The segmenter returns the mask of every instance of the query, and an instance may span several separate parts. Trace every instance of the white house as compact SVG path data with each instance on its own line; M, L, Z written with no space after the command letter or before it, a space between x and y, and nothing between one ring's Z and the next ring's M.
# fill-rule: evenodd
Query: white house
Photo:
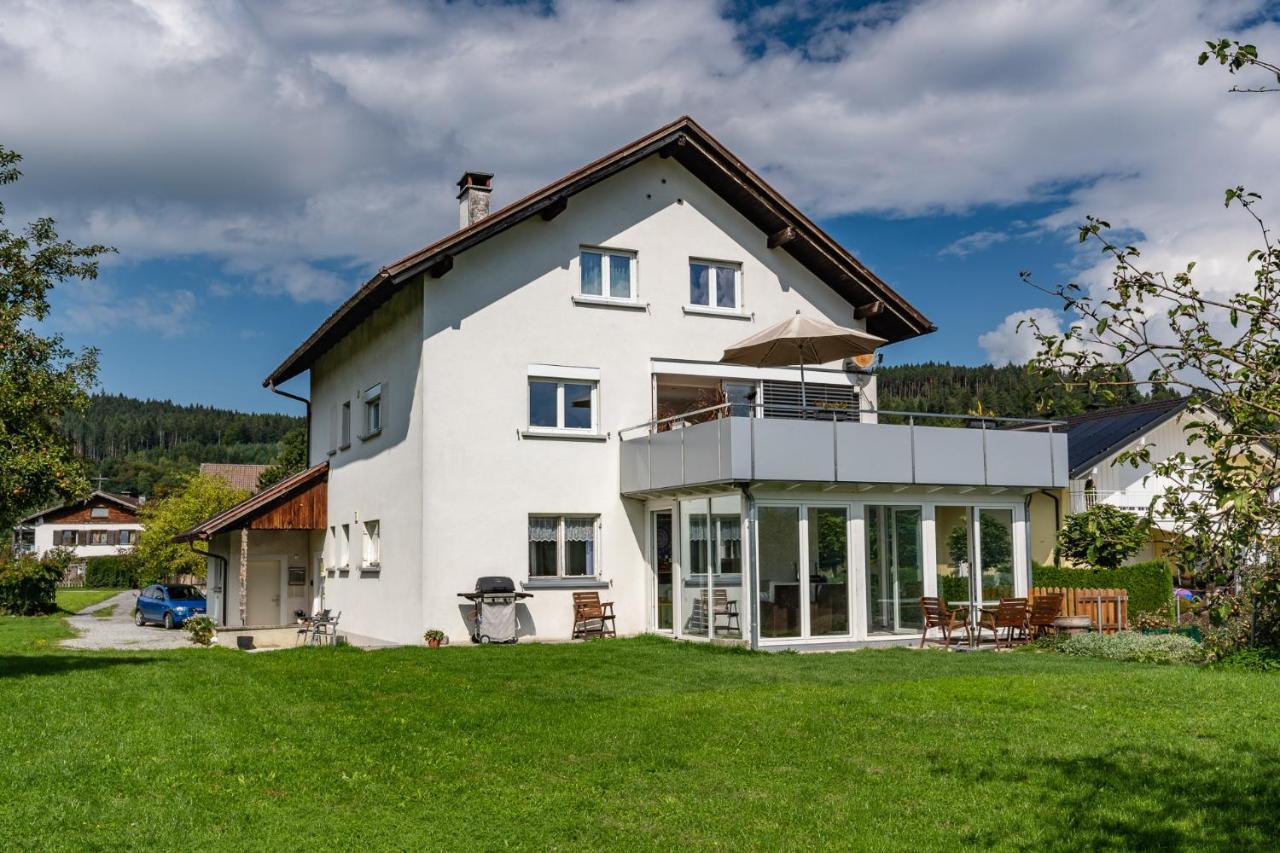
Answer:
M135 497L102 491L95 491L84 500L43 510L18 522L13 529L13 545L15 553L30 553L39 558L54 547L69 549L78 559L116 554L132 550L143 527L137 518L141 500Z
M899 342L935 329L925 317L689 118L682 118L495 212L487 212L492 175L469 171L459 183L460 229L381 269L266 378L269 389L309 372L311 487L325 482L324 522L304 532L290 505L305 487L286 484L246 515L191 531L211 546L211 612L239 625L240 574L259 591L249 623L290 617L289 575L327 609L341 612L343 630L378 639L419 643L425 628L442 628L455 643L470 635L470 606L458 596L484 575L507 575L530 594L518 611L522 638L563 641L572 635L572 592L595 591L616 606L618 632L724 639L766 647L899 642L920 634L922 594L985 600L1026 589L1028 559L1027 508L1030 492L1067 485L1066 438L1039 424L980 423L975 430L930 426L929 418L877 414L874 375L840 363L806 369L808 408L800 409L799 370L733 367L717 363L727 346L798 311ZM1006 546L994 565L980 566L977 547L955 560L955 533L973 543L994 524ZM254 538L290 532L297 542L260 547Z

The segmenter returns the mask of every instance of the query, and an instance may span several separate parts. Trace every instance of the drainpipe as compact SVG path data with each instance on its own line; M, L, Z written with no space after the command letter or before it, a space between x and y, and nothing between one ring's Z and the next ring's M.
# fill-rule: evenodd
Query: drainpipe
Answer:
M286 398L301 402L305 405L306 409L305 420L306 450L306 463L309 468L312 463L310 454L312 418L311 401L308 399L277 388L273 382L269 382L266 387L273 393Z
M1027 571L1028 573L1028 584L1027 591L1029 595L1034 586L1032 550L1031 519L1031 504L1034 493L1029 493L1024 497L1025 546Z
M221 561L221 587L222 591L220 595L221 607L222 612L220 624L226 625L226 596L227 576L229 564L228 559L220 555L215 554L209 551L201 551L195 548L195 542L189 540L188 544L191 551L204 557Z
M750 483L743 483L739 486L744 499L743 515L748 521L750 538L748 542L749 552L747 584L743 591L744 600L751 601L749 625L750 636L749 645L752 650L758 650L759 624L759 598L756 592L758 575L756 521L754 514L755 502L750 490Z

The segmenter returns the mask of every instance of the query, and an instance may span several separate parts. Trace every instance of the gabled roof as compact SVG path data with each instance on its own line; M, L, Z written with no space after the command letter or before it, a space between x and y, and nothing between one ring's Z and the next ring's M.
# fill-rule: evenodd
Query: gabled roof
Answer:
M327 479L328 463L323 462L288 477L188 530L173 537L173 542L185 542L197 540L206 540L223 531L243 527L257 517L304 491L316 483Z
M252 493L258 491L258 477L270 466L263 464L205 463L201 463L199 467L200 474L217 477L234 489L248 491Z
M24 524L35 520L54 511L87 505L95 499L101 499L115 504L135 514L143 501L139 498L134 496L97 490L93 490L89 496L83 499L64 504L49 506L20 520L17 524Z
M1068 450L1070 477L1077 478L1143 435L1179 414L1188 405L1185 398L1170 399L1090 412L1067 419Z
M322 355L408 282L427 270L438 276L449 272L455 256L538 214L549 220L563 210L572 196L655 154L675 159L769 236L769 245L781 247L857 308L879 302L884 308L866 318L868 331L892 342L932 332L936 328L925 316L790 203L688 116L684 116L499 210L383 268L344 303L264 380L264 386L274 386L306 371Z

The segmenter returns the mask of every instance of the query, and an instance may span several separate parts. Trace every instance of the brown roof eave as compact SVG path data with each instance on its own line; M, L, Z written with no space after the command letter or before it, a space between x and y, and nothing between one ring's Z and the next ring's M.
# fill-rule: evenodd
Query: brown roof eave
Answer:
M198 540L207 540L220 533L236 528L239 522L249 523L259 512L266 510L280 500L286 499L297 489L305 487L328 475L328 464L327 460L275 483L264 490L217 514L195 526L172 537L170 542L181 543Z

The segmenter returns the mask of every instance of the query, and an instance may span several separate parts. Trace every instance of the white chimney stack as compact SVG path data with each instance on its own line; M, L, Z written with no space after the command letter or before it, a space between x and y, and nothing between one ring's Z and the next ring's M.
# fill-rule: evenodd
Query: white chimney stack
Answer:
M473 171L467 171L456 185L461 189L458 195L459 205L459 227L464 228L489 215L490 209L490 195L492 191L492 173Z

